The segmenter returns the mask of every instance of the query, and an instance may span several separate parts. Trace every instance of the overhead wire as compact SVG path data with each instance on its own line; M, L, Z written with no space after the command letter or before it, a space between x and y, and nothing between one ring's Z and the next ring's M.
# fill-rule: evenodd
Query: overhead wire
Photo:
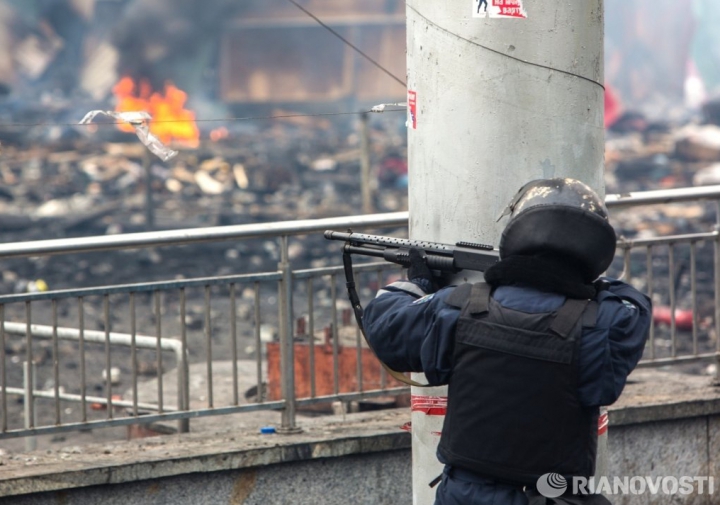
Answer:
M300 10L317 22L320 25L342 41L374 65L383 72L403 86L407 88L407 83L398 77L351 42L325 23L313 13L304 7L295 0L287 0L294 5Z
M371 113L396 112L404 112L406 109L387 109L377 106L367 111L309 114L292 114L268 116L255 116L224 118L203 119L149 120L149 124L158 123L176 123L193 122L197 123L212 122L229 122L251 120L276 119L307 117L315 117L338 116ZM402 80L332 28L310 11L294 0L287 0L292 4L367 60L398 83L405 87L408 85ZM122 121L106 121L99 123L60 123L50 122L28 123L0 123L2 127L78 126L101 125L120 125L129 123ZM402 104L383 104L385 105L398 106Z
M368 113L405 112L405 109L385 109L381 111L380 110L368 110L349 112L337 112L306 114L287 114L267 116L253 116L222 118L200 119L155 120L149 120L148 123L196 123L219 122L235 122L253 120L261 120L312 117L344 116L347 115L359 115ZM125 121L105 121L107 122L91 123L70 122L64 123L49 122L29 123L0 123L0 127L38 127L67 126L95 126L114 125L129 124Z
M587 81L598 86L604 90L605 86L600 82L588 77L562 69L527 60L517 57L467 38L455 33L440 25L430 19L408 3L407 7L414 12L429 24L441 31L480 48L507 58L527 65L545 69L567 75L576 78Z

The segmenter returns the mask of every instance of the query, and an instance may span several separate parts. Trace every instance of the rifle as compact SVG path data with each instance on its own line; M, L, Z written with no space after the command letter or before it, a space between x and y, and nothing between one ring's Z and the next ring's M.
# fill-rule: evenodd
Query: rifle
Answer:
M358 327L367 341L362 321L364 311L357 292L352 267L352 254L381 258L406 267L410 267L409 252L411 248L420 249L429 268L444 273L456 273L463 270L485 271L499 260L499 252L489 245L466 242L458 242L455 246L446 244L354 233L350 231L346 233L327 230L324 234L325 239L344 241L343 254L343 262L349 299L352 305ZM401 382L415 387L429 387L429 385L410 380L400 373L391 369L380 360L383 366L393 378Z
M410 265L409 258L409 248L417 248L424 252L425 261L430 269L437 270L447 273L456 273L462 270L484 271L498 261L499 255L494 246L467 242L458 242L455 246L446 244L363 234L337 232L329 230L324 233L325 239L345 241L344 253L376 257L407 267Z

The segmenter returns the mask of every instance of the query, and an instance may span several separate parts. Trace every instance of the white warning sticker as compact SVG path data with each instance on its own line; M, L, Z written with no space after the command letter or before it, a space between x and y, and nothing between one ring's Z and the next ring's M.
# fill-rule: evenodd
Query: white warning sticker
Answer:
M523 6L522 0L472 0L473 8L473 17L480 18L527 18L527 13Z

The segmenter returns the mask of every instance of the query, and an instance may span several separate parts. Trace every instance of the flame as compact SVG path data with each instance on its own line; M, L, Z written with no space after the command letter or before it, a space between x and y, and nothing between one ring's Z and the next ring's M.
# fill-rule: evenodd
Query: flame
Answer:
M117 100L116 112L146 111L154 118L150 125L150 131L158 137L160 141L166 144L177 143L192 147L198 147L200 135L195 120L195 113L185 109L187 94L170 82L166 82L164 93L153 92L152 87L148 81L141 79L138 85L131 77L125 76L113 87L113 92ZM134 128L127 124L118 124L119 129L130 133L134 132Z

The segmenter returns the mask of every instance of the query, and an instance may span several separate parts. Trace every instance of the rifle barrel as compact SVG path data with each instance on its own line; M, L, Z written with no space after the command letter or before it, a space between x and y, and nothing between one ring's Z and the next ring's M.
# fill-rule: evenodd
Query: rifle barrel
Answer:
M499 253L492 246L465 242L461 242L454 246L445 244L354 233L346 233L327 230L324 234L325 239L345 241L344 251L347 253L375 257L407 267L410 265L409 256L409 250L414 247L425 251L425 263L432 269L448 272L457 272L461 270L479 271L483 272L495 264L499 258Z
M409 249L413 247L419 248L431 253L446 256L452 256L455 250L455 246L444 244L414 240L402 239L391 237L370 235L355 233L346 233L329 230L324 233L325 238L329 240L336 240L348 242L355 245L364 244L402 249Z

